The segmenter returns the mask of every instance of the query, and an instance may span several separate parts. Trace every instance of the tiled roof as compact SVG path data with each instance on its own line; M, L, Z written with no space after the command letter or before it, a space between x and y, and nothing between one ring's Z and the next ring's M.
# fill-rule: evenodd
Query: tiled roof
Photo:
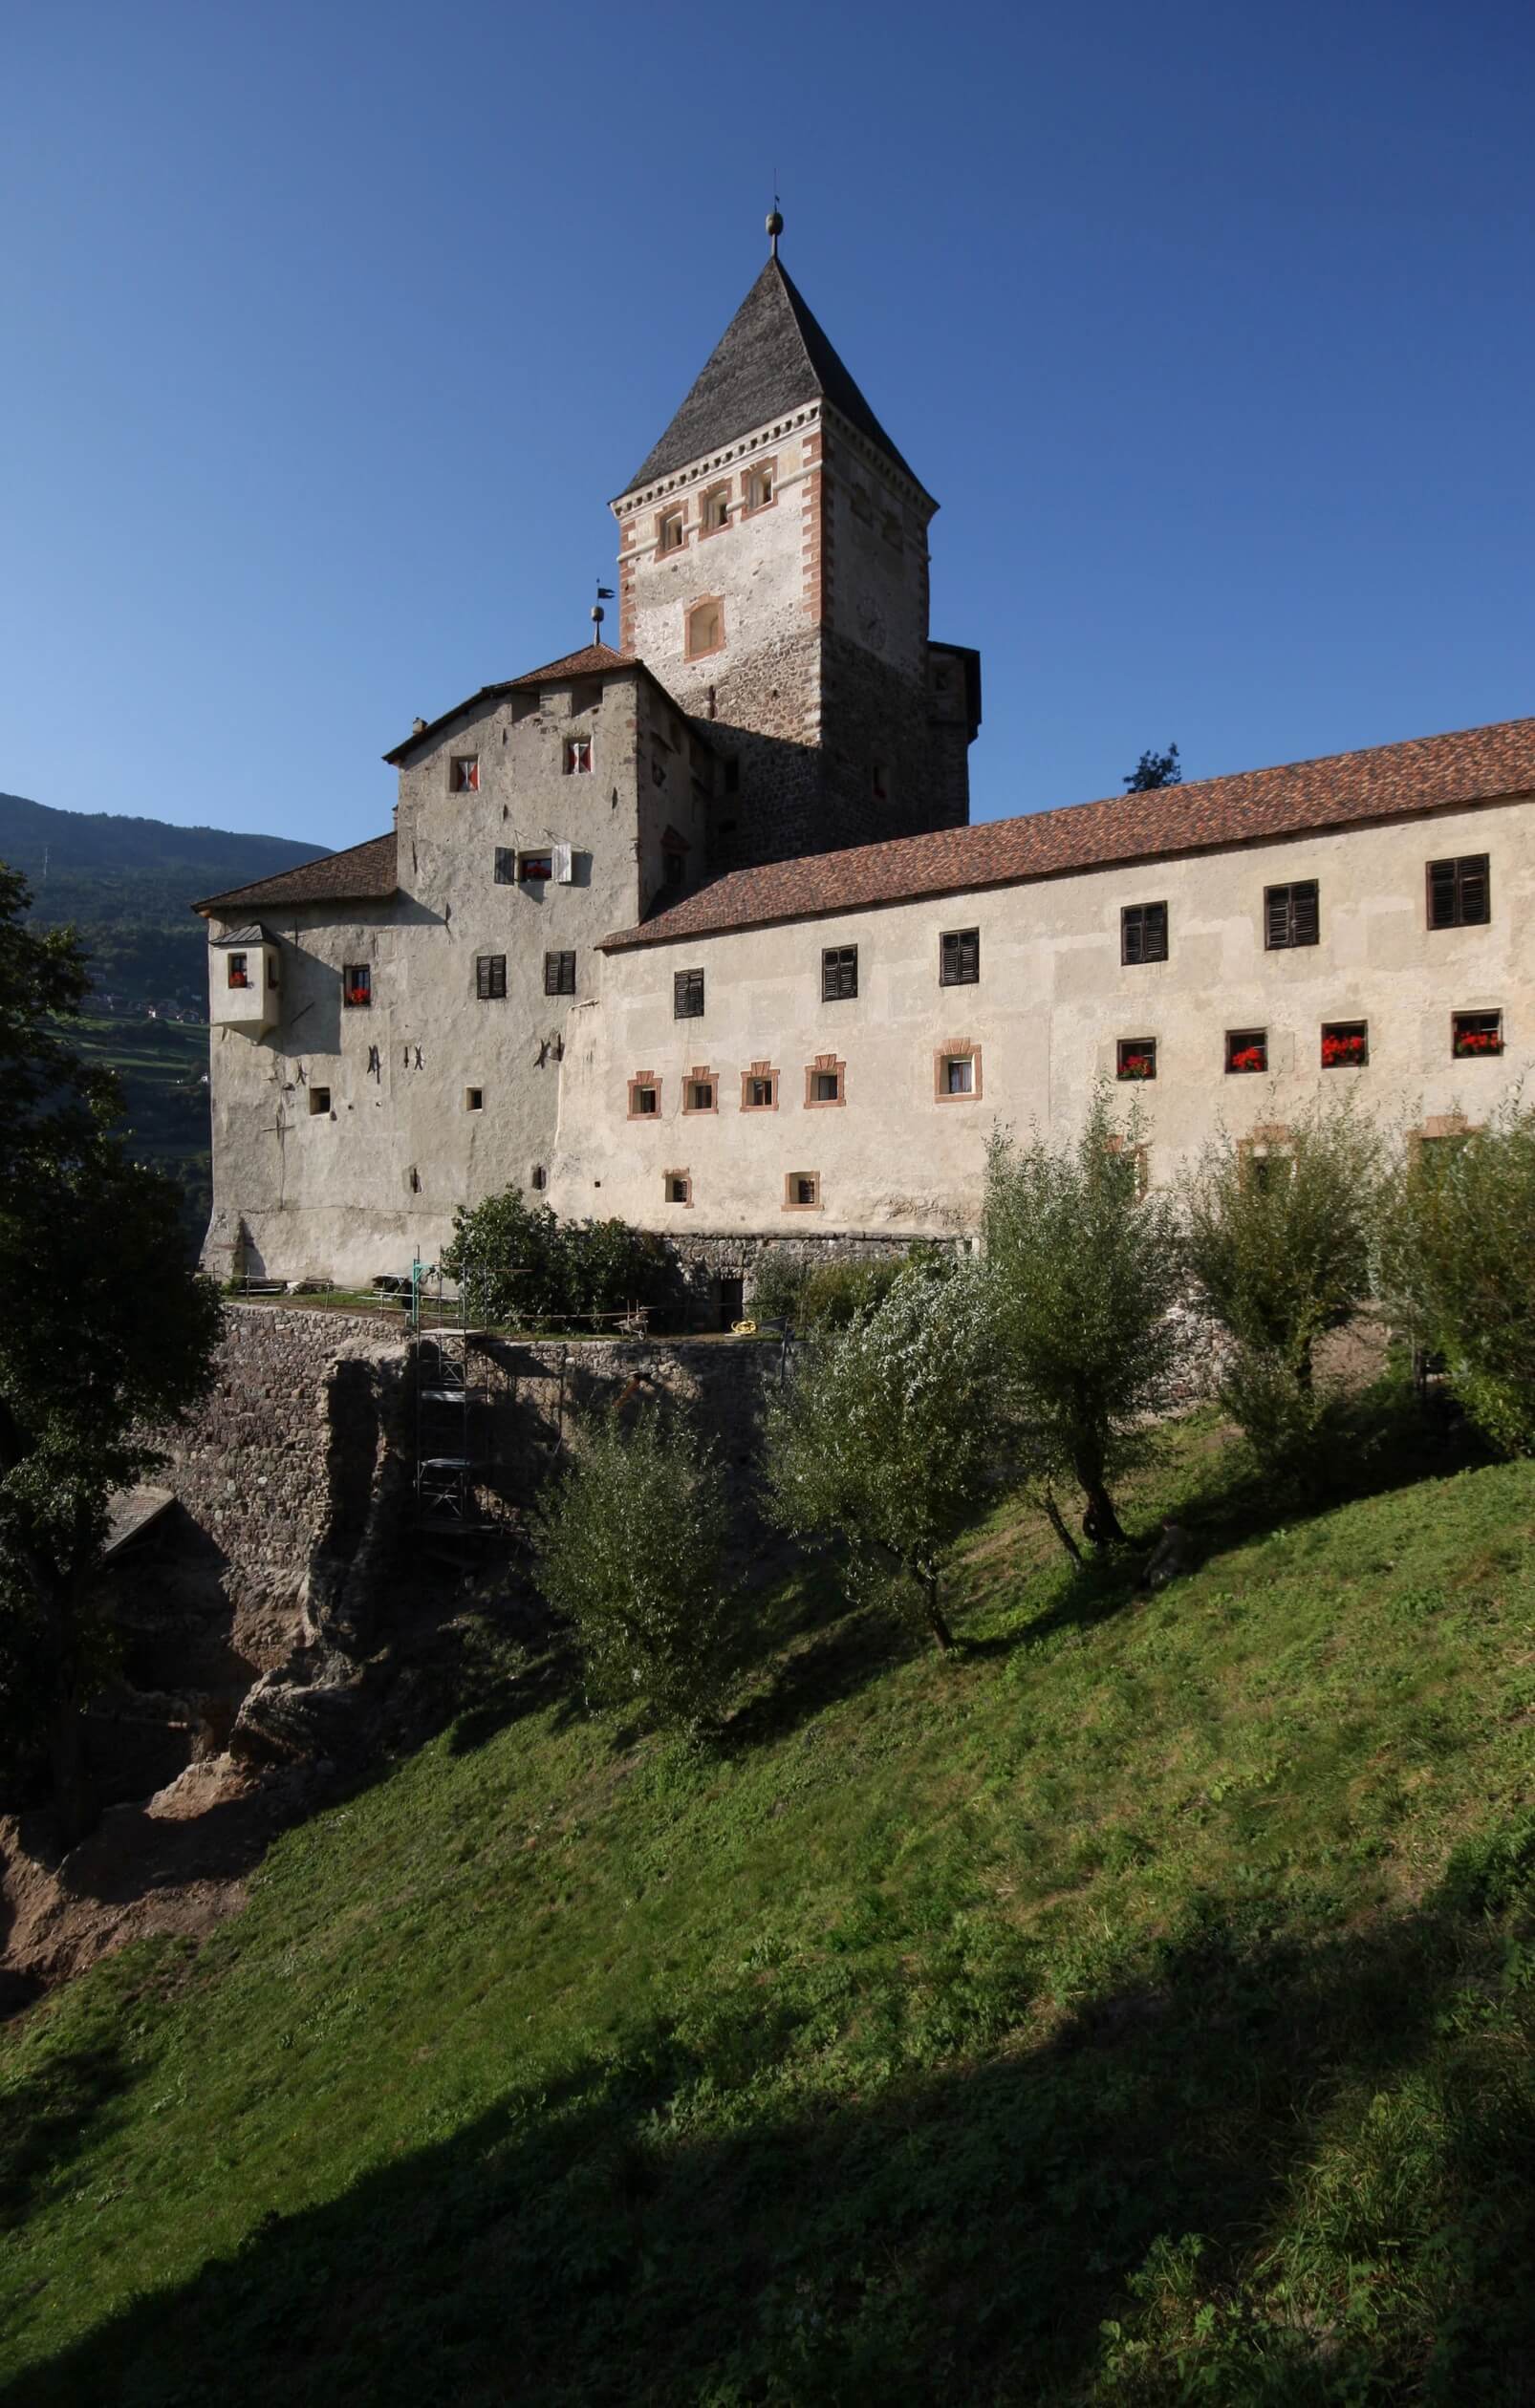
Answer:
M319 901L378 900L393 897L398 891L397 840L393 831L357 846L199 902L190 907L201 913L220 913Z
M1207 850L1535 791L1535 719L1525 719L965 828L738 871L727 874L638 927L620 932L605 940L614 949L648 945L805 916L825 916L867 907Z
M480 703L494 701L512 692L529 689L559 679L599 676L644 667L637 655L617 652L599 642L511 678L489 684L417 730L382 757L391 765L397 765L418 745L430 742L449 721Z
M823 397L914 482L919 482L879 423L865 398L777 257L769 258L662 436L624 491L631 490L707 454L784 412Z

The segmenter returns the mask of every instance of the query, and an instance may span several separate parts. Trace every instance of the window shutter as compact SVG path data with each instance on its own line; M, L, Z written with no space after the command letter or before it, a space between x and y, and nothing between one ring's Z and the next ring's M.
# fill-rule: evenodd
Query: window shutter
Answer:
M1291 942L1297 946L1316 944L1319 936L1319 898L1317 881L1298 882L1291 890Z
M1268 889L1266 896L1266 944L1269 949L1282 949L1288 945L1290 938L1289 891L1286 886Z
M516 883L516 855L513 849L497 847L494 855L494 883Z
M566 844L556 844L552 849L552 859L553 876L556 883L571 884L573 878L573 858L572 847Z
M1458 881L1457 865L1453 860L1430 864L1430 923L1437 928L1455 925Z
M1488 920L1488 856L1470 856L1462 859L1459 865L1459 916L1462 924L1481 924Z

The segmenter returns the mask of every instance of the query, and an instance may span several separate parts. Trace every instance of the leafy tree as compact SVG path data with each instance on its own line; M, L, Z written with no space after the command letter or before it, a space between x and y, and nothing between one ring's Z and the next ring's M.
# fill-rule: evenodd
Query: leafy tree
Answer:
M1086 1500L1088 1532L1101 1542L1124 1538L1108 1486L1142 1451L1144 1423L1167 1408L1182 1342L1171 1311L1182 1289L1181 1253L1174 1205L1164 1194L1141 1195L1138 1116L1117 1128L1105 1087L1098 1087L1078 1138L1057 1146L1036 1132L1026 1145L999 1132L989 1147L984 1212L986 1261L996 1290L998 1334L1016 1424L1037 1480L1064 1474L1076 1480Z
M1382 1141L1374 1124L1347 1102L1317 1101L1290 1122L1284 1150L1259 1156L1224 1133L1208 1148L1187 1188L1187 1259L1202 1302L1231 1342L1220 1382L1222 1400L1260 1457L1273 1467L1305 1476L1319 1471L1343 1401L1340 1390L1316 1379L1315 1349L1324 1336L1351 1321L1371 1293L1373 1243L1383 1186Z
M724 1693L728 1589L724 1571L729 1522L721 1469L684 1421L650 1407L626 1430L613 1414L590 1417L576 1427L573 1466L547 1491L534 1512L535 1578L544 1596L574 1624L590 1693L600 1702L622 1706L646 1705L659 1722L703 1725L717 1712Z
M565 1223L546 1205L530 1206L519 1190L510 1189L455 1212L453 1236L442 1256L443 1270L465 1286L472 1310L486 1320L528 1326L620 1312L631 1303L659 1303L667 1294L671 1273L670 1256L662 1239L616 1219Z
M1456 1139L1429 1142L1415 1150L1383 1215L1382 1281L1421 1344L1446 1358L1454 1387L1471 1418L1494 1444L1508 1453L1535 1453L1535 1107L1515 1097L1484 1128Z
M882 1299L815 1348L768 1423L767 1472L773 1516L786 1529L806 1535L834 1529L848 1541L855 1582L916 1604L940 1649L949 1650L954 1639L941 1603L941 1579L948 1551L969 1520L1001 1453L1000 1393L990 1282L980 1265L930 1257L906 1265Z
M769 1252L754 1275L751 1310L758 1320L782 1319L792 1322L798 1331L818 1332L845 1328L860 1311L878 1302L889 1290L908 1257L885 1258L808 1266L776 1248Z
M0 1722L15 1761L50 1748L58 1817L72 1837L88 1827L93 1809L81 1755L79 1712L112 1658L112 1637L92 1589L112 1494L141 1479L162 1459L148 1432L180 1415L206 1386L219 1311L212 1285L186 1269L174 1184L130 1159L110 1124L116 1099L110 1079L81 1063L59 1024L76 1012L86 986L85 963L70 932L34 933L25 924L26 883L0 867L0 1276L7 1301L0 1322Z
M1162 753L1143 751L1134 771L1121 782L1129 792L1147 792L1178 785L1183 782L1178 746L1175 742Z

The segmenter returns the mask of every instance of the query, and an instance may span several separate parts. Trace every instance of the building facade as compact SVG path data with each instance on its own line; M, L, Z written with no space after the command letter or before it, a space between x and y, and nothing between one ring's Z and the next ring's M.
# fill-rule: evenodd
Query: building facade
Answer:
M575 1216L621 1214L713 1263L730 1299L764 1241L813 1246L962 1233L975 1225L991 1129L1074 1127L1100 1077L1136 1102L1146 1178L1167 1179L1222 1126L1258 1150L1283 1147L1289 1118L1321 1086L1348 1086L1383 1117L1430 1139L1477 1121L1535 1061L1535 719L970 828L965 760L981 718L978 656L929 636L927 535L935 505L870 409L776 257L776 249L662 438L616 501L620 636L478 692L394 747L400 800L387 836L197 906L208 922L215 1200L205 1260L215 1273L365 1282L440 1252L457 1206L512 1185Z

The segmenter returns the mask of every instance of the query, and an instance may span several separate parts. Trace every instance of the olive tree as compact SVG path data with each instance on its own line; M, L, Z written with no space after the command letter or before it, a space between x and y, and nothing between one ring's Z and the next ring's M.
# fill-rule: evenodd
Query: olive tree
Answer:
M1051 1474L1075 1479L1087 1504L1086 1525L1092 1537L1109 1543L1124 1538L1110 1486L1143 1449L1145 1425L1169 1406L1183 1343L1174 1309L1184 1285L1177 1213L1169 1196L1142 1191L1139 1119L1116 1123L1106 1087L1097 1088L1078 1136L1056 1143L1036 1131L1023 1143L1000 1131L989 1148L984 1216L985 1255L1009 1413L1027 1460L1047 1485Z
M804 1536L836 1532L846 1540L856 1583L915 1604L940 1651L954 1645L940 1593L946 1557L989 1482L1003 1447L992 1291L982 1265L928 1256L906 1265L879 1300L806 1353L788 1390L768 1419L767 1472L771 1512L782 1527Z
M1188 1183L1185 1203L1188 1263L1198 1297L1227 1340L1219 1393L1259 1456L1272 1468L1305 1475L1319 1469L1342 1400L1338 1384L1318 1380L1315 1358L1320 1340L1352 1320L1372 1292L1373 1247L1386 1176L1386 1152L1380 1130L1350 1102L1320 1098L1289 1118L1283 1145L1265 1152L1223 1132L1206 1149Z
M718 1711L724 1689L729 1585L724 1571L730 1522L720 1466L684 1420L647 1405L627 1429L615 1413L588 1416L575 1426L572 1467L547 1489L534 1511L535 1580L545 1598L573 1624L590 1696L603 1704L646 1708L662 1723L703 1725Z
M1443 1356L1457 1393L1473 1422L1505 1453L1535 1453L1535 1107L1517 1096L1505 1104L1483 1129L1415 1147L1383 1215L1382 1283L1420 1344Z

